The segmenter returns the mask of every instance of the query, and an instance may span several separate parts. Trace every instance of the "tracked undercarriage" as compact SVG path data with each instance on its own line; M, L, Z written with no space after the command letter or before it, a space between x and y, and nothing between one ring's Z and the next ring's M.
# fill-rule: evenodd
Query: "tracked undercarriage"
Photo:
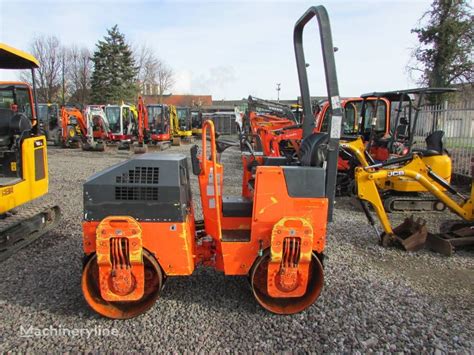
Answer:
M49 206L47 207L41 207L25 208L15 214L9 213L2 216L0 220L0 262L5 260L17 251L31 243L44 234L56 227L59 222L61 214L59 206Z
M412 194L397 195L395 194L389 194L382 196L383 204L386 212L411 212L434 211L441 212L445 210L446 206L443 202L429 194L419 193L414 193Z

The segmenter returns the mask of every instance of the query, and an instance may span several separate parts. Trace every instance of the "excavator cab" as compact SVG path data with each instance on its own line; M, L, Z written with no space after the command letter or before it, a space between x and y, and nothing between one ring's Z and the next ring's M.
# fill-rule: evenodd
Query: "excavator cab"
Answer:
M120 105L106 105L105 110L107 119L110 130L109 135L109 140L113 142L118 142L124 144L130 143L133 137L133 130L137 124L137 112L134 106L128 105L123 103Z
M30 102L30 96L31 90L27 84L17 83L8 83L6 84L0 84L0 146L2 150L9 150L15 143L19 144L22 142L17 142L15 138L18 136L25 138L31 133L32 127L32 122L34 115L32 109L33 107Z
M0 138L1 166L0 185L2 202L0 206L0 214L3 214L23 203L47 193L47 181L45 171L45 142L44 137L40 136L36 139L30 139L38 133L38 128L32 89L28 84L17 82L0 82ZM33 72L39 65L37 61L33 56L0 43L0 68L5 69L29 69ZM19 195L8 197L15 192L14 186L31 178L30 174L36 170L34 179L29 181L28 192L23 196ZM34 166L24 166L27 160L22 149L28 146L31 150L29 154L34 151L34 147L43 148L35 153ZM33 191L36 186L38 191Z
M177 120L178 126L178 134L181 140L188 143L192 142L192 117L190 108L186 107L176 107Z
M61 132L60 124L60 109L58 104L52 103L38 103L38 113L37 113L39 124L39 129L41 133L45 135L48 142L53 142L55 146L60 144L60 130Z
M387 160L390 155L404 155L409 153L414 149L416 133L419 128L424 122L420 122L420 112L426 100L427 96L435 96L457 91L456 89L448 88L418 88L414 89L380 92L374 92L361 95L365 103L369 98L375 101L377 108L381 107L387 107L386 113L388 113L390 128L385 134L380 134L380 130L377 125L373 120L373 117L377 117L381 115L373 110L369 112L365 112L361 119L365 122L366 129L364 133L366 139L364 140L369 142L368 149L377 161ZM439 136L436 133L432 139Z
M108 123L104 109L99 105L87 105L83 112L83 125L81 126L82 138L82 149L89 151L105 151L105 141L107 140L109 131Z
M148 122L150 133L150 138L153 143L160 142L169 141L171 140L171 136L170 132L171 128L170 119L170 113L169 106L162 104L150 104L146 106L148 114Z
M191 123L192 131L193 135L199 135L202 133L203 117L203 112L200 110L192 110L191 113Z
M179 146L182 141L189 143L192 141L191 116L190 109L185 107L177 107L169 104L170 119L172 132L172 145Z
M187 131L191 130L192 125L191 118L191 112L189 108L187 107L176 107L177 114L179 123L179 129L182 131Z
M11 211L41 196L45 195L48 191L48 170L46 148L46 138L39 134L36 110L37 106L34 100L35 80L35 75L34 71L39 65L38 61L29 54L4 44L0 42L0 69L24 69L31 70L33 81L33 90L28 84L20 82L0 82L0 261L5 259L19 249L25 246L54 226L60 211L57 206L44 209L38 213L32 213L26 209L18 213L15 218L11 217Z

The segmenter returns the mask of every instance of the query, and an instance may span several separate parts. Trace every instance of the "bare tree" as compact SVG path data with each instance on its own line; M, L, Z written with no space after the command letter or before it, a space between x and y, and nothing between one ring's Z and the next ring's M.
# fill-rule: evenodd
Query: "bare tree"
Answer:
M58 38L54 36L39 36L34 38L30 45L30 51L38 60L40 64L40 68L35 71L37 86L37 96L39 102L52 102L57 98L61 88L62 75L62 66L64 51ZM31 74L21 74L21 79L30 83L32 82Z
M149 47L145 45L141 45L139 48L135 48L135 58L138 68L137 82L139 82L139 86L142 93L147 94L158 95L160 98L160 102L162 102L162 98L165 92L170 90L174 84L174 74L171 68L167 66L167 64L157 57L154 51Z
M91 82L91 78L93 67L90 50L85 47L79 48L74 45L67 50L66 71L66 76L68 84L68 92L70 96L69 99L72 102L76 102L84 105L88 103L89 99Z
M152 49L143 43L138 49L135 49L135 61L137 64L138 73L137 71L137 79L141 93L147 94L149 92L148 87L153 87L156 82L156 73L158 66L158 60L155 55ZM153 92L153 90L150 91Z
M158 94L160 97L160 103L162 103L164 93L172 88L175 82L174 73L172 69L164 62L160 61L157 72L157 84Z

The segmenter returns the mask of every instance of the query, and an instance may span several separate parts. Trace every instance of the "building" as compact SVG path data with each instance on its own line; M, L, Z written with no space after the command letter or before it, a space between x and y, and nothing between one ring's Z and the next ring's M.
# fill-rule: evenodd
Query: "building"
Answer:
M213 101L212 100L212 95L177 95L170 94L162 96L162 103L165 104L177 106L194 107L211 106ZM146 104L156 104L160 103L160 95L143 95L143 100L144 98Z

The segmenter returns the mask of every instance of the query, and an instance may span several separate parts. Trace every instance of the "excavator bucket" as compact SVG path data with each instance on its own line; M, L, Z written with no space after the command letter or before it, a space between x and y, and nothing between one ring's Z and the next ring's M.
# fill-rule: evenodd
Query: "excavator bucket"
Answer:
M87 151L94 151L103 152L105 149L105 144L102 142L96 142L88 143L88 142L82 144L82 150Z
M142 154L146 153L148 149L146 144L142 143L139 143L137 142L133 144L133 148L134 154Z
M405 219L403 223L394 229L394 239L407 251L417 251L424 248L427 238L428 233L426 225L426 221L419 218L415 221L413 216L412 216Z
M441 226L439 234L428 234L427 242L426 243L428 249L446 256L452 256L455 250L462 247L472 247L474 244L474 223L459 221L455 221Z

